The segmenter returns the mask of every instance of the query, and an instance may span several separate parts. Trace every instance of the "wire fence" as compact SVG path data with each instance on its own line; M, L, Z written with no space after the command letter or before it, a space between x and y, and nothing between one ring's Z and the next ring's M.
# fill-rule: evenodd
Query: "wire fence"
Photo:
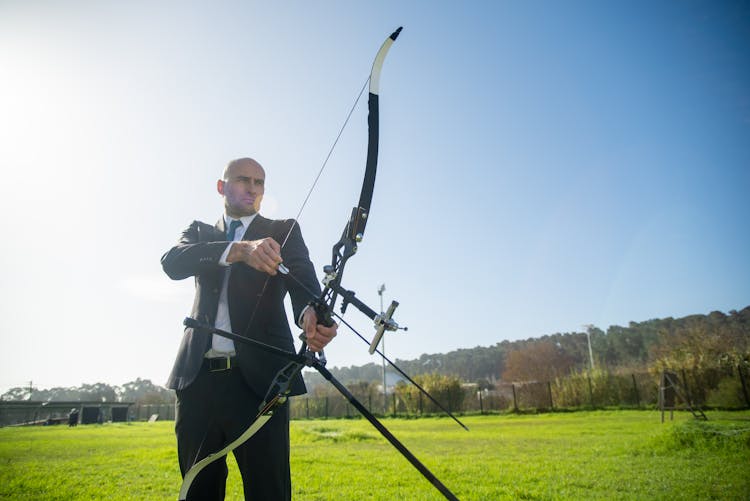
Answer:
M352 393L370 412L378 416L415 417L442 414L444 409L455 414L478 414L513 412L537 412L603 408L657 408L659 400L660 373L641 373L619 374L600 370L587 373L579 373L552 381L500 382L489 388L478 389L477 385L456 383L442 387L426 389L440 402L440 406L402 382L385 395L373 385L352 385ZM0 401L0 426L27 424L56 424L66 422L73 407L80 411L82 424L86 413L94 416L89 422L167 420L175 420L175 405L169 402L153 404L128 403ZM681 392L692 406L707 409L750 409L750 388L747 368L736 366L696 370L672 370L679 380ZM290 398L290 414L292 419L347 418L359 415L356 409L332 387L317 387L315 396L309 395Z
M660 373L641 373L619 374L602 371L594 371L548 381L532 381L495 384L493 389L479 389L474 385L459 385L439 391L441 406L452 413L471 413L536 412L602 408L657 408L659 399ZM704 408L741 409L750 408L750 391L746 369L735 367L695 370L677 370L683 392L691 405ZM421 393L416 394L405 386L399 385L387 394L370 391L354 395L373 414L383 416L415 417L442 413L441 409ZM357 412L349 402L338 393L328 392L324 395L294 397L290 408L292 419L343 418L355 416ZM688 402L681 402L686 408Z

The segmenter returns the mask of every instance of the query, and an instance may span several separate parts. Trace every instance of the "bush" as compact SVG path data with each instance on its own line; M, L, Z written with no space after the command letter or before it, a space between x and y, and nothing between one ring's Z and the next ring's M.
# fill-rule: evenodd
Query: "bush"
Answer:
M741 382L736 379L723 379L718 384L716 388L708 392L706 400L708 406L720 408L735 408L742 407L745 405Z
M682 423L673 427L665 442L668 447L678 449L690 448L700 450L713 450L717 449L736 450L745 450L750 449L750 422L708 422L695 420Z

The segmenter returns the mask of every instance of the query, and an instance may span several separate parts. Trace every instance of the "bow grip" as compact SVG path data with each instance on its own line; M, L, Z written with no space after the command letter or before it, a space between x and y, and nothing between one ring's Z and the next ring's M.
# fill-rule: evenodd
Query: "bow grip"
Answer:
M312 306L316 314L318 320L318 324L322 325L326 327L332 327L334 324L330 310L330 309L324 302L317 300L309 304Z

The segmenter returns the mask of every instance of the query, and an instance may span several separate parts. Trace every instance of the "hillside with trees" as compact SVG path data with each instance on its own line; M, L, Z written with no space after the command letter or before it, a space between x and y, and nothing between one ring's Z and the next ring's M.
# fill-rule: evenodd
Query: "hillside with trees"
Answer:
M734 370L740 367L747 374L750 369L750 306L739 311L733 310L727 313L715 311L705 315L696 314L681 318L664 318L629 323L628 327L613 325L605 331L591 325L586 332L557 333L518 341L501 341L492 346L461 349L444 354L424 354L413 360L394 360L406 374L432 388L435 393L445 392L449 400L456 394L454 386L458 384L472 384L482 391L515 382L553 382L563 378L578 377L590 371L589 338L595 368L600 377L638 373L657 373L664 369L695 371ZM175 393L147 380L138 379L120 386L99 383L71 388L38 389L25 387L13 388L1 396L1 400L134 402L138 405L173 404ZM369 399L382 392L382 364L370 364L330 369L334 376L348 386L355 395ZM316 372L304 372L311 397L322 397L332 392L329 386ZM708 386L717 387L721 376L710 376L714 379ZM393 370L389 368L389 380L399 379ZM405 406L411 396L402 390Z
M498 381L547 381L587 369L590 365L588 339L590 338L595 367L612 372L641 371L658 371L664 368L697 369L743 366L750 369L750 306L738 311L733 309L727 314L717 311L704 315L698 314L680 318L653 319L640 322L630 322L627 327L615 325L608 327L606 331L590 325L587 332L558 333L516 341L502 341L492 346L461 349L444 354L425 354L414 360L395 360L396 364L409 375L436 374L455 377L464 382L477 383L480 388L489 386ZM371 363L366 365L330 369L332 374L345 383L382 381L382 366ZM306 380L313 386L323 381L313 373L306 373Z

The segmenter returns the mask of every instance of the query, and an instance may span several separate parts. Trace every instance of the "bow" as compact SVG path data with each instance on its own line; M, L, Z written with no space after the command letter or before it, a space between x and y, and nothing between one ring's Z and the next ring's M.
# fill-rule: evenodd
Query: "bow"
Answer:
M357 245L362 241L370 210L377 168L379 140L379 83L383 62L391 46L403 28L399 27L383 43L374 60L369 79L368 110L368 146L365 172L358 204L352 208L351 214L340 239L333 247L331 264L324 267L325 277L323 281L325 288L317 300L311 302L321 322L328 327L334 323L331 317L338 295L342 295L344 302L342 306L342 312L349 303L364 307L363 312L380 325L378 339L385 329L394 330L399 327L389 318L377 318L377 314L362 303L354 299L353 294L341 288L341 282L346 263L357 251ZM280 271L289 276L289 271L282 264Z
M370 210L377 168L379 135L379 85L382 66L389 49L401 31L400 27L383 42L374 60L369 79L368 110L368 146L365 173L358 203L352 210L341 237L333 247L331 264L324 267L323 291L319 295L308 290L312 299L309 304L314 308L320 323L327 326L333 325L333 316L337 317L366 342L365 338L358 333L333 310L338 297L342 298L342 314L350 303L374 321L377 333L370 343L370 354L377 352L404 376L441 408L445 409L422 388L389 360L376 348L385 331L401 328L391 317L399 303L393 301L385 314L379 314L357 299L352 291L348 291L341 286L344 269L348 261L357 251L358 244L362 241ZM303 336L302 346L296 355L230 332L223 331L188 318L184 321L187 326L208 331L237 341L250 344L265 351L288 359L289 363L277 373L255 418L243 433L220 450L207 456L193 465L184 476L179 499L184 500L193 481L201 470L211 463L225 456L253 436L271 417L275 409L286 402L292 381L304 367L313 367L340 392L426 478L448 499L458 499L349 392L325 367L325 356L321 353L317 355L308 350ZM306 289L282 263L277 270ZM281 245L282 249L297 223L298 215ZM466 427L446 410L460 425ZM302 212L307 198L299 211Z

